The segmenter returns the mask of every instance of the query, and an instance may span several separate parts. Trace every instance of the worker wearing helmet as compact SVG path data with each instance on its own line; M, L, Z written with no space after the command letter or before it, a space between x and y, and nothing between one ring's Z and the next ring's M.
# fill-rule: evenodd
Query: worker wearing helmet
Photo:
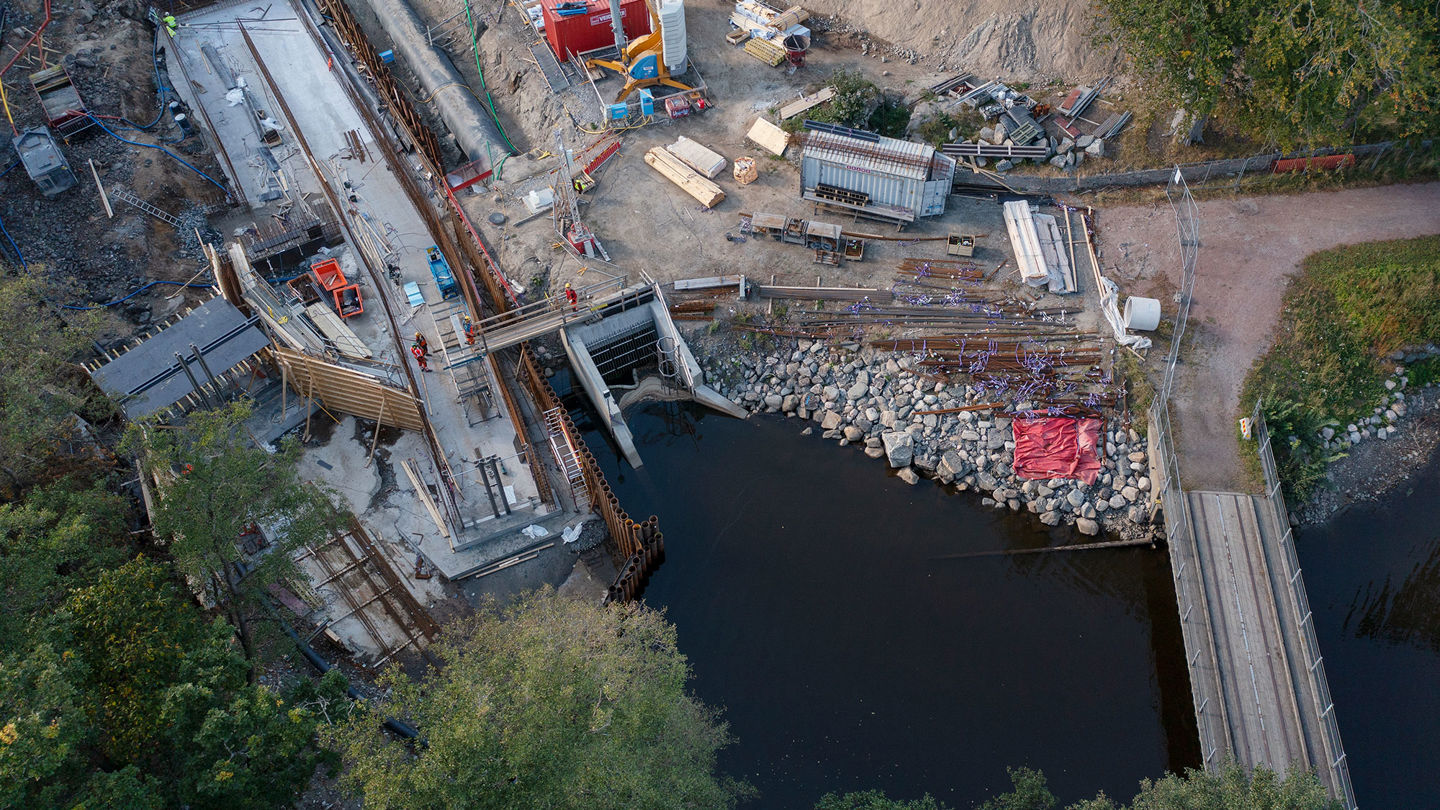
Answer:
M462 315L464 331L467 346L473 346L475 342L475 327L469 315Z
M171 38L175 38L178 27L178 22L173 14L167 13L162 19L168 34Z
M418 356L424 357L424 356L428 355L428 343L422 333L417 331L414 336L415 342L415 347L419 349L420 354Z
M428 365L424 351L418 343L411 347L411 353L416 359L421 370L427 372L431 370Z
M578 310L578 295L569 282L566 282L564 288L565 297L571 308L572 312Z

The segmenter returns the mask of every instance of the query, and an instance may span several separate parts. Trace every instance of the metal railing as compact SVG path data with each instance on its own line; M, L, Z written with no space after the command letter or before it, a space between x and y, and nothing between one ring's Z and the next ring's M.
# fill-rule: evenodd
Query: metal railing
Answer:
M1217 769L1230 749L1228 729L1208 605L1200 575L1199 549L1192 531L1187 501L1180 483L1180 472L1173 442L1173 433L1166 399L1158 397L1152 403L1149 416L1155 457L1163 470L1164 484L1160 490L1182 632L1187 650L1187 668L1191 683L1204 767L1208 770Z
M1265 496L1270 502L1269 519L1274 522L1273 536L1278 537L1284 576L1290 585L1287 589L1299 626L1306 666L1314 697L1314 709L1322 730L1328 765L1333 773L1340 799L1349 810L1354 810L1357 806L1337 722L1334 703L1329 690L1321 653L1314 630L1313 619L1294 542L1294 538L1283 496L1279 474L1274 458L1272 444L1261 406L1258 400L1252 414L1253 428L1265 483Z
M1167 357L1164 378L1157 399L1167 404L1172 389L1183 336L1187 325L1194 285L1195 269L1200 245L1198 208L1180 168L1176 167L1166 188L1166 195L1174 211L1182 261L1182 279L1177 299L1178 307L1170 351Z

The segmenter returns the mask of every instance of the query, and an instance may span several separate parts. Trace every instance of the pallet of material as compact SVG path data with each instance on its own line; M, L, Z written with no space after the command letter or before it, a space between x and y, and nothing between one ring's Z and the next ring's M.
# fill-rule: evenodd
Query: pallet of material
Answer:
M726 169L727 162L725 158L712 150L685 136L680 136L675 143L666 146L665 149L684 163L709 179L713 179Z
M689 194L707 208L712 208L724 199L725 194L719 187L695 171L662 147L654 147L646 152L644 158L646 163Z
M787 58L785 49L767 40L752 38L744 46L745 52L773 67L781 64Z
M758 118L747 133L747 138L771 154L782 157L788 145L789 136L778 126L763 118Z

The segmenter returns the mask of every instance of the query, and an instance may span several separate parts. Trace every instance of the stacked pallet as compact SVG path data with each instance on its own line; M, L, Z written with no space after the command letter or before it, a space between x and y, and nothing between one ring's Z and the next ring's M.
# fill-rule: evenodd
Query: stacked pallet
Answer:
M787 58L785 49L766 39L751 38L744 47L745 52L773 67L782 63Z
M647 164L685 191L707 208L712 208L724 199L725 194L719 187L661 147L656 147L647 151L644 158Z

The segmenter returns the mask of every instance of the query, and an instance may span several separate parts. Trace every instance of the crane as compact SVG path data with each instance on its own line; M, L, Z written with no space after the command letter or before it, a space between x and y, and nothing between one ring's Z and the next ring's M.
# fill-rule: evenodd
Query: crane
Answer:
M656 7L660 0L645 0L651 21L651 32L626 45L619 0L609 0L611 15L611 23L615 36L618 55L616 60L594 59L587 60L586 66L602 68L618 74L626 81L615 101L623 102L630 93L643 88L661 84L689 92L694 88L672 78L663 56L661 21Z
M584 256L594 256L597 252L601 257L608 258L595 235L580 219L578 195L574 186L574 169L570 154L564 143L562 128L556 127L553 132L559 164L559 177L553 187L556 199L554 208L556 229L565 241L578 253Z

